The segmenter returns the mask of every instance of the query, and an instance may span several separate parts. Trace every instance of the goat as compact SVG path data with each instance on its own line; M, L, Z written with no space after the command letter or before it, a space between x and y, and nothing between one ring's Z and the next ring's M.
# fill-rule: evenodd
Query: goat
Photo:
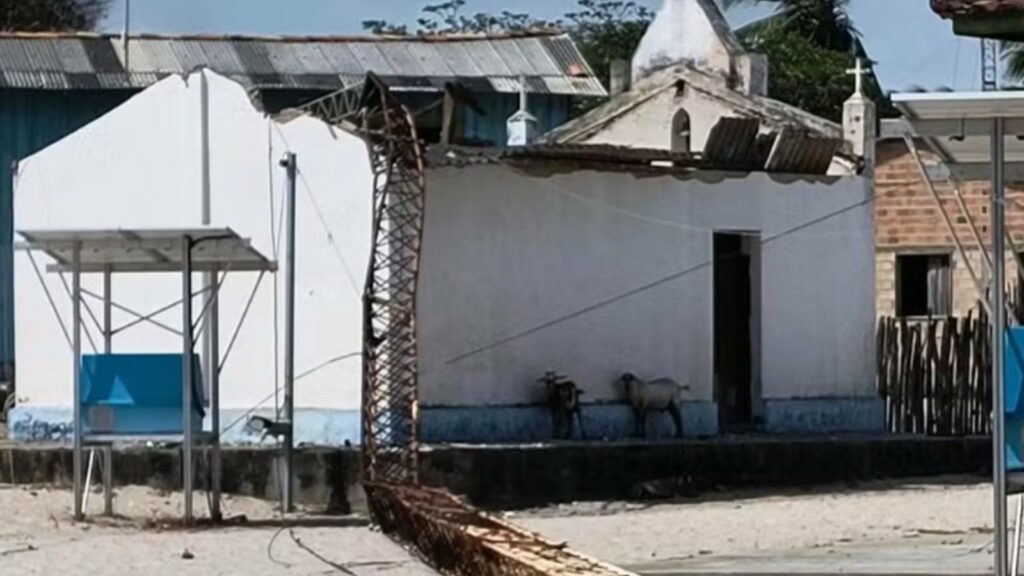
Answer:
M677 438L683 438L682 417L680 407L680 392L690 389L669 378L661 378L646 382L627 372L622 375L620 379L624 385L627 398L633 409L635 421L635 431L638 437L646 437L646 418L648 412L668 412L674 422Z
M580 438L585 438L582 420L580 398L583 393L575 383L554 372L547 372L537 381L545 384L548 407L551 412L553 435L555 439L570 439L572 434L572 420L574 414L577 419Z

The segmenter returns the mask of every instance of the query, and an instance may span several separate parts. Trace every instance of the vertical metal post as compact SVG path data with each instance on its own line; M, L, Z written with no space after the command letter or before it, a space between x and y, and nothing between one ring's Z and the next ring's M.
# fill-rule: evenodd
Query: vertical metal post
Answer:
M295 248L296 226L296 194L297 160L295 153L288 152L284 161L287 172L287 228L286 251L285 311L284 366L284 410L287 423L284 446L284 471L282 475L282 510L290 513L293 509L293 485L294 409L294 337L296 252Z
M221 508L221 483L222 473L220 444L221 440L220 431L220 402L219 367L220 363L219 352L219 270L215 270L212 274L212 302L208 312L208 340L210 344L208 350L208 358L210 385L210 391L211 427L213 439L211 450L211 482L212 502L211 517L217 523L222 519Z
M184 499L184 523L191 526L193 519L193 501L192 497L193 477L192 462L193 446L192 421L193 390L192 373L193 346L192 315L192 272L191 249L192 239L186 235L182 239L182 305L183 309L182 322L183 345L182 386L182 414L183 436L182 462Z
M112 347L113 328L112 321L112 273L108 266L103 275L104 291L103 314L104 354L112 354ZM111 445L102 447L102 458L104 501L104 515L113 516L113 454Z
M206 272L202 274L203 310L207 310L209 315L204 323L202 331L202 373L208 384L210 392L211 431L213 436L213 444L210 450L211 462L210 478L212 495L211 515L215 521L220 521L220 498L219 401L217 388L218 355L215 349L217 345L214 334L217 312L210 301L212 297L216 303L217 272ZM205 226L210 225L212 220L211 178L210 171L210 115L208 78L204 69L199 71L200 98L200 155L201 223Z
M211 179L210 172L209 87L205 69L199 72L200 100L200 154L201 224L205 226L210 225L212 221ZM203 373L206 381L212 385L212 374L218 364L212 362L212 341L209 330L209 320L204 323L202 335L203 350L202 359ZM203 310L208 310L208 305L215 282L213 273L207 272L202 274Z
M73 394L73 462L74 516L76 520L82 520L84 516L82 508L83 500L82 480L83 456L83 439L81 403L81 242L75 242L73 250L72 281L72 318Z
M123 54L124 54L124 70L130 70L129 45L131 9L131 0L125 0L124 23L123 33L121 38Z
M996 117L993 121L991 138L992 178L991 212L992 226L993 285L991 291L992 328L993 446L994 521L995 531L995 576L1007 576L1007 559L1006 453L1005 438L1004 357L1005 292L1005 242L1004 137L1004 120Z

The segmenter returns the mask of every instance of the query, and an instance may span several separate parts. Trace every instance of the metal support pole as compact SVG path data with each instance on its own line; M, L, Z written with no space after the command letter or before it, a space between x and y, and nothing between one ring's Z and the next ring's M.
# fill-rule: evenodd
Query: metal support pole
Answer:
M986 291L984 286L969 259L963 244L960 239L951 217L944 206L938 193L928 174L924 163L921 157L913 136L909 134L903 134L904 141L919 170L919 174L922 182L931 195L945 224L946 229L953 241L959 255L976 289L980 301L990 316L992 315L992 309L986 299ZM982 249L985 261L989 258L983 244L979 244ZM966 218L970 219L971 215L967 214Z
M192 376L193 362L192 301L192 270L191 251L192 239L186 235L182 240L182 279L183 315L182 332L183 336L182 411L183 440L182 457L184 500L184 525L191 525L193 521L193 437L192 424L193 388Z
M87 513L88 506L92 485L92 474L95 464L95 449L90 449L90 453L86 470L85 480L83 490L81 512L83 516Z
M74 515L77 520L82 520L84 516L82 509L83 501L82 483L83 453L83 438L81 404L81 253L81 244L76 242L73 249L72 292L72 321L73 397L73 461Z
M991 137L992 168L992 193L991 198L993 281L991 292L992 330L993 446L994 522L995 530L995 576L1007 576L1007 561L1006 450L1005 441L1004 356L1005 309L1004 305L1005 263L1005 245L1004 132L1004 119L994 118Z
M215 270L212 275L212 285L214 289L211 296L213 298L209 312L207 335L210 343L208 351L208 360L211 395L210 399L212 442L210 464L212 502L211 517L216 523L222 519L221 506L221 486L222 474L221 457L220 414L219 351L219 272Z
M1024 493L1018 495L1017 500L1017 509L1015 517L1014 544L1012 551L1012 559L1010 568L1012 576L1017 576L1019 572L1020 551L1022 540L1022 536L1021 532L1024 525Z
M285 309L284 364L284 415L287 425L284 441L284 470L282 476L282 511L287 512L293 511L293 485L294 411L294 327L295 305L295 277L296 199L297 158L295 154L288 152L283 163L287 171L287 227L286 252Z
M113 327L112 322L112 274L109 268L104 271L103 279L104 287L103 316L104 340L104 354L112 354ZM113 460L112 447L108 445L102 448L102 459L104 502L104 515L113 516Z
M209 87L205 69L199 71L200 96L200 158L201 222L204 226L211 225L212 219L210 160L210 120ZM212 373L218 364L211 362L212 350L212 341L209 329L209 323L204 323L202 338L203 351L202 358L203 373L206 382L212 384ZM202 274L203 304L202 310L206 310L211 297L212 288L215 284L214 273L206 272Z

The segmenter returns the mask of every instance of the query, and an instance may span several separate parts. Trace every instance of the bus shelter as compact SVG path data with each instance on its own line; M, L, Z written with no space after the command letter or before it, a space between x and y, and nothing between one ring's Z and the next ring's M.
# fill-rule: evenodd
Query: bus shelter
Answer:
M276 271L276 265L230 228L199 228L191 229L21 230L17 248L28 252L47 297L71 347L73 362L74 515L79 519L84 517L95 451L102 453L105 511L112 514L112 445L120 444L155 443L180 446L185 524L193 523L193 496L199 450L206 447L209 458L209 504L211 519L220 520L221 479L219 375L225 362L220 358L218 298L226 276L232 273L259 273L252 295L266 272ZM172 274L180 276L181 300L148 313L137 312L116 303L112 295L113 276L124 274ZM113 335L142 322L151 322L181 336L181 348L142 354L117 354L112 348ZM72 307L70 330L65 326L35 258L37 252L49 259L44 272L71 276L67 291ZM92 354L82 354L83 307L103 335L103 350ZM181 330L156 321L154 317L180 305ZM81 285L83 274L103 275L103 294L92 293ZM113 307L132 315L133 320L117 328L111 322ZM204 376L209 385L210 430L204 431ZM102 301L102 322L83 301L86 294ZM206 341L202 355L195 352L200 331ZM202 288L194 291L194 275L203 273ZM202 308L195 314L194 297L201 296ZM89 471L85 471L85 449L90 449Z
M1009 574L1007 505L1007 474L1016 481L1023 472L1020 452L1024 406L1020 406L1020 369L1024 364L1024 355L1020 341L1007 326L1006 285L1006 245L1013 245L1013 239L1006 229L1006 180L1019 181L1024 177L1024 92L989 92L900 93L892 95L893 103L910 125L911 133L906 135L908 146L916 157L916 142L924 142L947 167L952 178L962 180L990 179L990 245L992 268L991 282L986 286L979 284L980 295L992 317L992 383L993 395L992 420L995 547L995 571L998 576ZM1021 539L1021 520L1024 516L1024 495L1017 513L1016 542L1013 551L1013 571L1017 572ZM930 187L930 180L922 166L922 174ZM1018 375L1016 379L1007 380L1007 373ZM1013 257L1018 258L1018 251L1013 249Z

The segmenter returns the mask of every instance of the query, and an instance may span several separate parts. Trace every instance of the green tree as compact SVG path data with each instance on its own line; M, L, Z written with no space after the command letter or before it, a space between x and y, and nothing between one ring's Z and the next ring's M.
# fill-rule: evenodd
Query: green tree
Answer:
M835 121L841 120L843 104L853 91L854 79L845 72L853 65L854 54L863 55L864 51L857 31L847 13L848 0L719 0L724 8L753 3L774 3L778 5L775 13L738 31L738 36L747 49L766 54L770 63L769 96ZM578 0L578 9L555 21L537 20L526 14L506 12L496 15L481 13L469 16L462 14L467 0L450 0L423 8L423 15L417 22L416 34L435 34L512 32L555 27L567 31L574 39L587 61L604 84L608 86L610 61L617 59L631 59L654 14L634 1L606 0ZM383 21L366 21L363 27L375 33L410 34L408 27ZM867 84L868 94L880 102L881 113L888 116L894 113L877 83L870 78ZM585 105L576 108L576 113L587 109Z
M1007 80L1016 83L1021 83L1024 79L1024 43L1018 42L1003 42L1001 45L1001 56L1004 63L1004 75Z
M496 15L482 12L467 16L463 12L467 0L450 0L436 4L428 5L422 8L422 15L418 18L415 35L451 35L456 34L520 32L533 29L558 27L558 23L534 19L527 14L504 11ZM362 23L364 29L375 34L394 35L410 35L408 26L381 20L366 20Z
M611 61L619 59L631 60L654 15L650 10L632 1L579 0L579 10L565 14L566 28L572 36L584 57L605 86L609 85Z
M854 78L845 72L855 63L852 54L821 48L804 35L779 25L771 25L761 29L758 34L744 40L749 49L765 54L769 62L769 94L797 107L822 117L837 121L841 120L843 104L854 91Z
M848 12L849 0L719 0L725 10L742 5L765 4L775 5L775 10L773 14L740 30L739 34L743 37L755 36L763 29L781 27L789 32L801 35L811 42L814 46L832 51L863 54L863 50L859 34Z
M111 0L0 0L0 31L6 32L19 31L29 32L93 30L106 14Z

